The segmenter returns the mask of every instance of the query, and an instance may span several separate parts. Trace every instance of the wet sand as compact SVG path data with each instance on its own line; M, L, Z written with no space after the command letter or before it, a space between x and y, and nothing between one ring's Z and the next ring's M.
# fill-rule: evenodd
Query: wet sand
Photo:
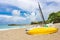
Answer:
M57 33L50 34L46 35L27 35L25 29L24 28L18 29L13 29L4 31L0 31L0 40L60 40L60 26L59 28L60 24L58 25L56 24L55 26L59 29Z

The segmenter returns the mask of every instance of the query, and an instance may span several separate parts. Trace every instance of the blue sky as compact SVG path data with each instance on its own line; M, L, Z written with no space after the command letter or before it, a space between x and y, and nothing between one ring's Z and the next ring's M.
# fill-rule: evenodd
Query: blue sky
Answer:
M0 24L28 24L33 21L41 21L42 19L41 20L41 15L39 13L38 6L37 2L39 1L40 4L45 18L46 21L48 17L48 16L51 12L55 12L60 11L60 0L0 0Z

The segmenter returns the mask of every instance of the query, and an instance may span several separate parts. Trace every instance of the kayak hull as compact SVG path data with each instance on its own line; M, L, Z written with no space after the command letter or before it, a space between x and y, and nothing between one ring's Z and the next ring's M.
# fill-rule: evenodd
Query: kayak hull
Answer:
M36 34L51 34L57 32L58 29L53 27L41 27L39 28L32 28L32 29L27 31L27 34L33 35Z

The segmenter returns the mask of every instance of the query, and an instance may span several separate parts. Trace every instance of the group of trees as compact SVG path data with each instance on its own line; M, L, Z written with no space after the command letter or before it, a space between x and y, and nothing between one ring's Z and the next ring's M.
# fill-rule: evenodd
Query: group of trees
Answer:
M38 21L40 22L31 22L31 24L42 24L42 21Z
M49 15L48 20L49 23L53 22L54 23L60 23L60 11L56 12L54 12Z
M49 15L48 20L44 21L47 23L52 23L50 22L56 23L60 23L60 11L56 12L54 12L50 14ZM31 24L38 24L42 23L42 21L40 22L31 22Z

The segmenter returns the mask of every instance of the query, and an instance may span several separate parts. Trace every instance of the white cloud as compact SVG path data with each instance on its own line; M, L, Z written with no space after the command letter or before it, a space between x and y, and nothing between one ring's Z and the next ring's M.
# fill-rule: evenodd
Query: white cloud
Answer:
M40 0L41 5L43 12L45 19L47 19L50 13L60 11L60 0ZM47 4L48 4L48 5L47 6Z
M39 8L38 7L38 6L36 1L38 0L34 1L36 0L0 0L0 3L4 3L17 6L18 7L31 12ZM41 1L40 2L43 12L45 19L47 19L49 14L52 12L55 12L60 10L60 0L39 0L37 1ZM13 15L17 15L16 14L19 15L21 15L19 13L19 9L17 12L17 10L13 10ZM47 5L47 2L51 2L56 3L56 5L51 3L50 5ZM28 14L27 15L25 13L26 16L28 15L28 17L31 18L33 16L29 15ZM35 15L35 17L39 17L40 19L40 17ZM16 12L15 13L15 11L16 11ZM38 12L37 11L37 13L38 13ZM14 17L14 19L15 19L15 18ZM16 18L16 20L17 20L17 19ZM33 19L32 18L32 20L33 20ZM18 13L18 14L17 14L17 13Z
M0 3L2 3L14 5L18 7L26 10L31 11L35 8L38 7L35 1L33 0L7 0L3 1L5 0L0 0Z
M60 11L60 0L47 0L47 2L53 2L49 5L46 5L46 2L44 7L43 9L43 12L45 16L46 20L48 17L48 16L50 13ZM47 14L47 15L46 16L46 14Z
M20 10L13 10L12 13L13 16L20 16Z
M60 0L47 0L47 2L51 2L52 1L56 2L60 2Z
M13 16L1 15L0 16L0 24L8 22L6 23L15 23L22 22L26 20L27 19L23 17Z
M36 19L36 15L35 12L32 12L30 16L28 16L29 18L32 22L37 21Z
M29 19L31 22L37 22L37 21L41 21L41 16L40 14L39 11L36 10L36 12L34 11L30 15L29 14L24 14L26 16L26 19ZM36 13L36 12L38 12Z
M10 18L10 20L15 22L19 21L23 21L27 19L23 17L13 16Z

